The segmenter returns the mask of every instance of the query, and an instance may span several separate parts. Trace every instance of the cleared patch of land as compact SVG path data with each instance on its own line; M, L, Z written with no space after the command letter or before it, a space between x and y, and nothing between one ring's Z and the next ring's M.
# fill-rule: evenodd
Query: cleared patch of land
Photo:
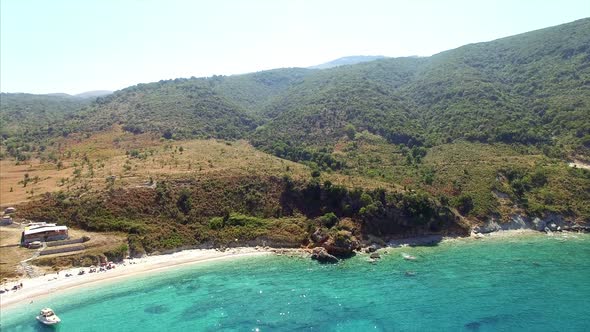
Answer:
M13 225L8 227L0 227L0 276L2 279L7 278L14 278L19 276L21 272L19 272L18 267L19 262L32 256L33 252L30 250L19 246L22 229L17 225Z
M295 180L302 180L310 178L311 168L305 165L279 158L255 149L247 141L199 140L174 141L164 140L149 134L135 135L124 131L115 125L110 131L92 134L87 137L70 137L61 140L53 146L53 159L34 159L24 162L16 162L12 160L1 160L0 207L6 207L28 201L47 192L72 191L81 194L119 187L143 187L152 186L160 180L179 178L214 178L252 176L288 176ZM348 187L379 188L398 190L402 188L389 177L373 176L382 172L377 170L369 171L368 176L363 174L365 164L376 161L371 159L347 172L323 172L320 179ZM378 160L381 170L390 166L386 163L382 163Z
M590 170L590 164L579 161L573 161L575 162L570 162L568 165L571 167L585 169Z
M37 267L38 272L43 273L49 273L54 272L54 268L59 269L70 266L71 259L64 259L68 257L100 254L106 251L111 250L122 244L126 243L126 238L123 234L90 232L74 229L69 229L69 235L71 239L77 239L86 236L91 239L83 245L87 248L82 251L43 256L46 261L53 260L56 262L56 266L46 265L42 267ZM0 227L0 278L4 278L13 279L23 275L24 271L20 268L19 263L22 261L32 257L35 253L37 249L29 249L19 246L21 235L23 228L18 223L13 225Z
M28 201L46 192L67 191L78 190L80 193L103 190L108 187L149 186L160 179L239 176L277 176L288 175L296 179L309 177L310 169L304 165L278 158L257 150L245 141L236 141L230 142L217 140L166 141L146 134L134 135L114 126L110 131L98 133L87 137L73 137L65 139L55 144L52 160L38 158L23 162L5 159L0 161L0 206L4 207Z

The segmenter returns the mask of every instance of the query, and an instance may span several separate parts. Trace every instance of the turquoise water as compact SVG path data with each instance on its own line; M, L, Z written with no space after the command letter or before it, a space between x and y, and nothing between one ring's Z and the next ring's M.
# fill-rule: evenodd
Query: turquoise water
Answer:
M2 312L2 331L257 331L459 331L590 331L588 316L590 300L590 235L559 235L552 237L540 235L508 239L457 240L430 247L388 249L381 260L374 264L368 262L367 256L360 255L336 265L321 265L308 259L273 256L244 258L184 267L166 272L52 296ZM50 305L62 319L62 324L56 329L47 328L37 323L34 318L40 308ZM407 253L417 257L417 261L405 261L400 253Z

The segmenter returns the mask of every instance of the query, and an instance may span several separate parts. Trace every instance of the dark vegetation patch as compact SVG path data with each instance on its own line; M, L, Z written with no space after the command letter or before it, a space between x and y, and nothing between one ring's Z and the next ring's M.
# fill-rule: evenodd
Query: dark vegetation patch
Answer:
M29 203L22 207L22 217L58 223L94 231L115 231L128 233L128 247L135 255L184 247L203 245L228 246L250 244L277 244L283 246L299 246L307 243L309 236L318 226L328 229L353 231L358 235L372 234L385 236L395 234L438 233L465 234L465 229L448 206L443 206L431 199L426 193L414 192L388 192L382 189L373 190L351 189L326 182L322 184L316 179L308 182L295 182L288 177L280 178L269 177L265 179L210 179L199 181L174 181L160 182L155 191L141 188L116 190L96 196L88 196L77 199L67 199L59 194L47 194L39 201ZM114 248L108 255L115 258L128 248Z

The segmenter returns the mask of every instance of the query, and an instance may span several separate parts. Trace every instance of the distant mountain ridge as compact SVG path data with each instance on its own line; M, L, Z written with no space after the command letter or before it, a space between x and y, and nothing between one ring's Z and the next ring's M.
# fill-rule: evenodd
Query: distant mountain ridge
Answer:
M19 139L26 141L41 139L70 132L67 122L76 114L91 103L91 99L78 98L65 94L50 94L40 95L21 93L0 93L0 135L6 138Z
M372 61L387 58L384 56L378 55L376 56L348 56L340 58L321 64L309 67L309 69L327 69L347 65L352 65L360 63Z
M104 96L113 93L113 91L105 90L95 90L93 91L89 91L73 95L72 95L65 93L51 93L45 94L43 95L50 96L58 97L62 97L87 98L94 98Z

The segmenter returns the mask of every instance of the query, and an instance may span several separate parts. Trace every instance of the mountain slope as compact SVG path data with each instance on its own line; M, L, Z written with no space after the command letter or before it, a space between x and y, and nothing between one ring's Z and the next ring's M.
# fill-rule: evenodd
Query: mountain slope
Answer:
M311 70L300 68L284 68L264 71L249 74L226 76L214 76L207 79L213 90L223 96L240 106L250 113L258 113L271 101L276 97L284 92L291 86L300 84L304 79L314 72Z
M394 143L414 144L418 141L433 145L460 139L488 142L552 145L560 144L580 154L587 154L590 142L589 130L590 90L590 18L575 22L486 43L469 45L425 58L384 59L356 65L324 70L306 78L302 84L291 89L267 109L266 113L271 119L255 138L260 145L272 145L275 136L284 141L306 145L333 145L346 125L350 124L384 136Z
M39 95L19 93L0 93L0 134L5 138L27 135L29 139L40 136L47 135L60 135L63 133L59 129L63 127L62 123L82 108L91 102L66 95Z
M76 127L83 131L96 131L105 129L114 124L121 124L125 130L135 133L152 132L157 133L168 139L197 138L215 137L233 139L241 138L256 126L253 118L247 114L241 106L235 104L228 99L214 91L206 79L178 79L147 84L141 84L121 90L104 97L100 97L89 107L79 114L75 122Z
M358 131L367 130L395 144L432 146L460 139L473 141L530 144L547 147L552 155L588 155L590 150L589 115L590 99L590 18L485 43L467 45L429 57L388 58L321 70L294 68L272 70L242 75L169 80L131 87L101 98L66 126L78 131L102 129L119 122L134 132L151 131L177 138L198 137L251 138L256 145L270 151L276 143L305 148L330 150L339 139L345 136L344 129L352 126Z
M416 102L425 115L424 122L429 125L437 138L446 133L452 139L462 137L483 141L494 141L528 143L551 143L551 137L556 136L560 143L589 134L583 128L590 128L589 120L587 115L590 108L590 25L590 18L563 25L544 29L485 43L472 44L432 56L427 63L417 74L414 82L402 88L402 93ZM570 112L569 120L558 117L565 112Z

